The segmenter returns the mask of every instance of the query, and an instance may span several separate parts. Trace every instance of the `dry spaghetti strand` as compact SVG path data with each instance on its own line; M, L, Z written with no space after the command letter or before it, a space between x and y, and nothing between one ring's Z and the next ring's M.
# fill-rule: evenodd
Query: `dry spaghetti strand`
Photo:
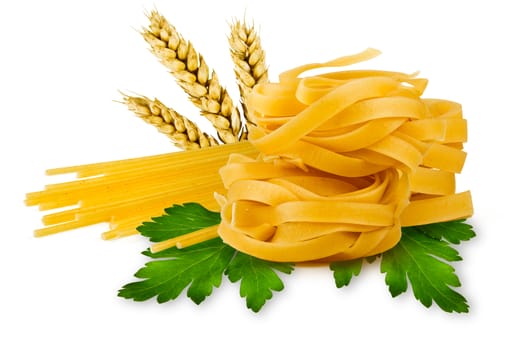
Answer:
M198 202L214 211L220 209L214 198L214 192L221 190L222 186L218 171L226 162L232 152L252 156L257 153L248 141L211 148L165 154L147 157L51 169L47 173L51 175L58 174L76 173L79 179L74 181L48 185L44 190L26 194L26 205L38 205L41 210L56 209L55 212L44 215L43 220L45 227L35 230L35 236L44 236L99 223L108 223L110 229L101 235L105 239L124 237L137 233L135 228L152 217L162 215L164 210L175 203Z

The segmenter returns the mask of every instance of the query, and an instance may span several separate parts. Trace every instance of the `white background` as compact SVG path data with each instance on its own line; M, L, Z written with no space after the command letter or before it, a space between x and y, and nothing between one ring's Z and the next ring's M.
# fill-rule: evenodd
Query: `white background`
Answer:
M522 40L525 29L520 2L502 1L297 1L23 1L3 1L0 7L0 148L2 164L0 198L1 211L0 256L0 349L161 349L195 347L268 349L290 347L295 349L366 348L455 349L486 345L503 349L523 348L524 303L523 298L524 192L522 183L525 59ZM117 291L146 260L139 254L148 244L139 237L107 242L98 239L103 225L40 239L33 238L32 230L40 226L40 212L23 206L24 192L36 191L52 180L44 176L45 168L163 153L173 149L169 141L113 100L120 100L119 89L159 98L189 116L198 115L166 71L149 52L137 31L148 22L143 13L155 7L195 44L232 94L238 97L226 40L230 18L246 16L259 26L272 78L285 68L309 62L324 61L371 47L382 49L383 55L358 67L420 72L431 81L425 96L461 101L469 126L468 157L464 172L458 178L460 190L472 189L476 214L471 220L479 237L459 247L464 260L455 266L464 286L460 289L472 306L470 314L447 314L435 307L426 310L409 293L392 300L376 265L368 266L350 287L338 290L328 269L301 268L285 278L286 289L274 297L258 315L246 309L237 287L227 281L198 307L185 297L161 306L154 302L136 303L116 297Z

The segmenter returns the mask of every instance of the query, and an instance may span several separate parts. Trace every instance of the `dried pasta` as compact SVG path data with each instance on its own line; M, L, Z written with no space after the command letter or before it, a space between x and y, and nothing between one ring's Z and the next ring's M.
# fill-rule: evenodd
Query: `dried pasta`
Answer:
M262 153L256 158L233 156L220 172L226 189L226 194L217 196L221 207L221 221L218 232L224 241L239 250L265 260L294 262L347 260L381 253L391 248L399 241L402 227L464 218L472 215L471 192L455 193L455 173L461 172L466 156L460 145L467 140L467 128L459 104L450 101L421 98L427 83L413 74L383 71L344 71L305 77L298 77L312 68L341 67L371 58L379 53L375 50L366 50L360 54L344 57L322 64L312 64L295 68L280 75L279 82L257 85L247 101L257 124L250 133L250 141ZM259 170L265 168L264 176Z
M349 260L381 253L393 247L401 238L401 227L425 224L469 217L473 212L470 191L456 193L455 174L460 173L467 157L462 144L467 141L467 124L462 115L461 105L452 101L421 98L428 82L414 74L374 70L344 70L301 77L314 68L338 68L373 58L380 52L369 49L356 55L342 57L322 64L307 64L282 73L278 82L257 84L245 102L256 124L250 126L249 141L184 152L49 170L49 175L75 172L80 180L46 186L45 190L27 194L26 204L39 205L42 210L63 209L42 217L45 227L34 231L38 237L102 222L108 222L111 229L102 235L107 239L122 237L136 233L136 227L153 216L161 215L165 208L175 203L196 202L221 213L221 224L155 244L150 248L155 252L175 246L181 248L219 236L228 244L240 251L265 260L296 262Z
M212 210L218 210L219 206L215 200L213 193L223 188L218 172L219 168L223 166L232 152L248 155L257 155L256 150L247 142L235 143L197 150L170 153L154 156L60 168L48 170L49 175L75 173L81 179L69 182L47 185L43 191L28 193L26 197L26 205L38 205L41 210L62 209L53 213L44 215L43 220L45 227L35 230L35 236L43 236L100 223L108 223L110 229L102 234L103 239L111 239L137 234L136 227L154 216L162 215L164 209L176 203L198 202Z

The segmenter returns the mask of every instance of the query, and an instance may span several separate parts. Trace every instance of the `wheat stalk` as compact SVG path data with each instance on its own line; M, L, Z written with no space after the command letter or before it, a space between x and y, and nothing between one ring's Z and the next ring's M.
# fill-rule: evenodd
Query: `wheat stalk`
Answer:
M248 125L254 125L255 123L253 116L251 116L246 105L246 98L256 84L268 81L268 68L265 62L265 54L261 46L260 38L253 25L248 26L245 21L234 20L230 25L230 37L229 35L230 52L234 65L234 69L241 96L241 103L246 120Z
M231 143L238 142L241 136L241 117L231 98L225 89L219 83L216 73L210 70L203 58L194 48L191 42L185 40L165 18L156 11L152 11L148 17L150 22L149 28L144 28L142 35L151 47L152 51L157 57L170 71L178 83L187 94L192 102L201 109L201 114L209 120L217 131L220 140L225 143Z
M178 113L172 109L167 107L157 99L153 100L143 96L133 96L123 95L123 99L129 110L133 111L136 115L148 123L155 126L159 131L169 137L177 147L187 150L214 146L218 144L217 140L211 136L204 133L191 121Z

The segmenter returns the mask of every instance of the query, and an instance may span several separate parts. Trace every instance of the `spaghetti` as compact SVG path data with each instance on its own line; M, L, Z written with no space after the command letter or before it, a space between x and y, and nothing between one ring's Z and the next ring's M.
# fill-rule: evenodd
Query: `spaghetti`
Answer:
M102 234L103 239L110 239L128 236L137 233L136 227L153 216L162 215L165 208L175 203L198 202L212 210L219 210L213 194L223 188L218 172L219 168L223 166L232 152L249 155L256 155L256 151L247 141L234 144L222 145L217 147L123 160L52 169L46 172L50 175L76 173L79 180L64 183L47 185L43 191L28 193L25 201L27 205L38 205L41 210L64 209L42 216L45 227L35 230L35 236L43 236L99 223L108 223L110 229Z

